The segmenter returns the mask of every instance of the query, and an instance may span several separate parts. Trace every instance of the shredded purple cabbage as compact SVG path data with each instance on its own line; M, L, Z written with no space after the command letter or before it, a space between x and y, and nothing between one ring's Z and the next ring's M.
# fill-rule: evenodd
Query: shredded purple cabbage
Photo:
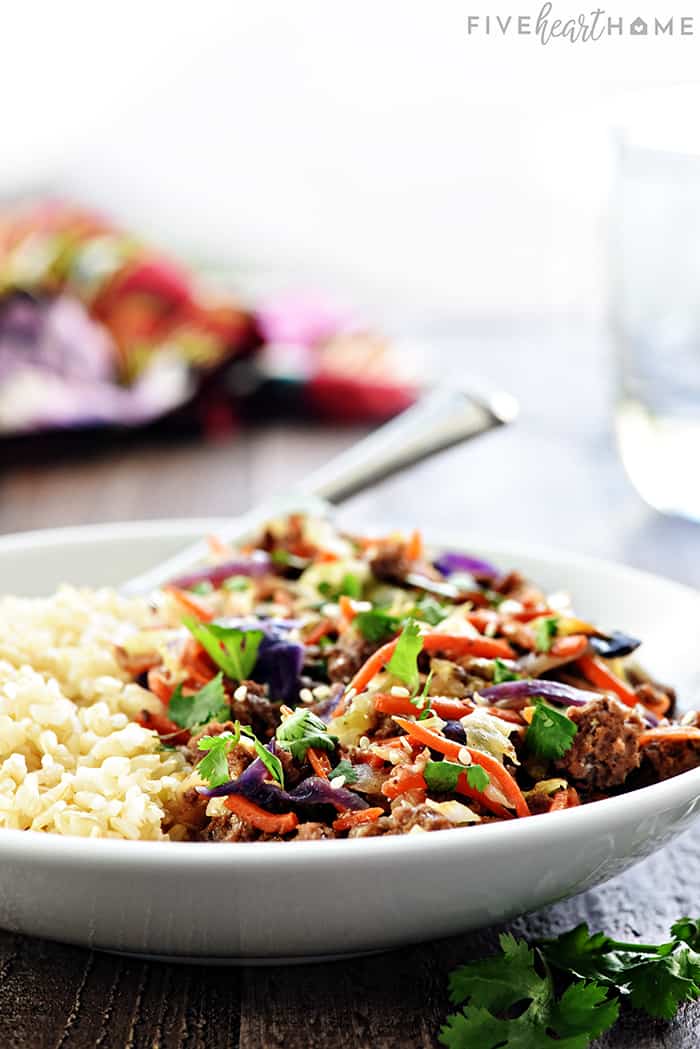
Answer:
M561 682L539 679L526 679L506 682L483 689L479 691L479 695L498 706L508 707L511 702L530 697L539 696L570 706L582 706L594 699L599 698L599 693L582 690Z
M497 568L488 562L469 555L456 552L443 552L433 563L435 568L445 576L449 576L454 573L461 572L466 572L478 577L496 578L501 574Z
M245 631L263 631L264 635L259 646L257 659L252 671L253 680L267 684L273 699L288 703L297 703L300 685L300 678L305 656L304 646L299 642L288 640L289 632L300 624L298 620L243 618L228 617L216 619L216 624Z
M287 811L291 808L303 809L329 805L341 812L350 810L357 811L367 808L369 804L355 793L343 787L333 788L329 780L314 776L305 779L292 790L287 791L271 782L269 772L260 758L256 758L237 779L213 788L197 787L197 791L206 798L240 795L270 812ZM276 742L272 741L265 747L272 755L276 753Z
M174 585L184 590L203 582L210 582L214 587L218 587L227 579L233 576L259 577L267 573L270 569L271 561L269 555L264 551L254 551L249 558L240 558L205 567L182 575L171 581Z

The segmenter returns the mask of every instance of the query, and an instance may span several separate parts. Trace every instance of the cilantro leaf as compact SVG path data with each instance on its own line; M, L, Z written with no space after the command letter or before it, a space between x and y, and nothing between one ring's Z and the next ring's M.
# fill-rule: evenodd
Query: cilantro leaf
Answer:
M445 760L438 761L428 760L424 770L424 776L428 789L441 793L446 793L455 790L460 775L465 772L465 766Z
M685 1001L697 999L700 995L700 956L685 945L671 954L654 956L628 969L626 973L631 1003L637 1008L644 1010L652 1016L669 1020L673 1018L680 1004Z
M519 680L520 676L517 672L511 671L501 659L497 658L494 660L493 681L494 686L505 682Z
M224 590L231 592L241 592L249 589L252 585L251 581L248 577L240 575L233 575L226 578L221 585Z
M536 620L533 625L534 634L537 651L544 653L549 652L551 648L553 640L556 636L558 627L558 621L557 617L547 617Z
M400 619L379 608L374 608L368 611L358 613L353 622L353 626L368 640L374 642L383 642L392 636L398 631L400 624Z
M443 605L430 595L426 595L418 600L412 609L410 614L415 618L424 621L433 626L435 626L442 622L448 616L448 612Z
M526 742L530 750L539 756L548 759L557 759L562 757L570 748L577 731L577 726L570 718L551 707L538 697L532 720L526 732Z
M681 1002L700 998L700 956L682 937L695 935L700 923L685 917L671 928L672 941L655 945L618 942L601 933L591 935L585 923L553 940L542 942L539 946L549 965L570 976L594 977L598 983L606 984L622 995L627 996L633 1005L654 1017L672 1019Z
M344 777L346 785L351 785L359 781L359 777L355 768L349 761L344 759L333 769L329 775L330 779L340 776Z
M700 950L700 919L693 919L686 917L680 919L671 926L671 934L674 939L688 943L695 950Z
M456 790L460 775L466 775L467 783L475 790L482 791L487 787L490 781L489 776L481 766L475 764L467 766L445 760L437 761L428 760L424 772L424 776L428 788L439 793L445 793Z
M228 768L227 755L240 740L242 734L252 740L257 756L265 766L273 780L280 786L284 787L284 774L280 759L266 748L257 738L253 730L236 722L234 732L224 732L217 736L206 736L199 740L198 749L209 753L197 764L197 769L203 779L207 780L211 787L219 786L229 781L230 777Z
M168 707L168 717L179 726L188 729L205 724L213 720L223 720L229 716L230 710L223 687L223 675L221 671L217 676L207 683L201 690L190 696L184 696L180 684L171 696Z
M469 786L476 790L483 792L490 782L490 778L488 774L482 767L477 764L472 764L467 769L467 781Z
M408 619L398 640L396 647L387 667L388 671L404 682L412 691L416 690L419 679L418 675L417 658L423 647L423 640L420 634L418 625L415 620Z
M243 630L212 623L202 623L191 617L186 617L182 620L186 627L228 677L240 681L248 679L256 662L259 648L264 636L263 630Z
M324 598L328 600L334 600L343 595L347 596L354 599L361 599L363 587L361 579L356 575L352 573L346 573L342 578L340 584L335 586L327 581L322 581L317 588Z
M609 999L605 988L582 982L572 983L558 1000L549 970L541 963L541 957L524 942L504 933L500 938L501 954L465 965L453 972L450 978L450 999L456 1005L468 1002L461 1011L450 1015L440 1034L439 1041L449 1049L539 1049L586 1049L592 1039L611 1026L618 1017L619 1003L614 999ZM527 1007L514 1016L514 1007L526 1003ZM538 971L538 962L544 971Z
M422 720L431 716L431 710L432 702L428 694L434 673L435 672L431 669L426 677L421 693L410 700L411 704L419 708L421 712L419 716L418 720Z
M330 751L334 750L338 742L338 738L328 733L327 726L310 709L303 707L297 707L294 712L279 725L276 731L276 738L280 745L289 751L296 760L303 761L309 747Z
M197 749L207 752L197 765L197 770L203 779L207 781L212 788L222 785L230 780L230 776L227 759L227 755L237 741L233 733L223 733L214 737L206 736L199 740Z

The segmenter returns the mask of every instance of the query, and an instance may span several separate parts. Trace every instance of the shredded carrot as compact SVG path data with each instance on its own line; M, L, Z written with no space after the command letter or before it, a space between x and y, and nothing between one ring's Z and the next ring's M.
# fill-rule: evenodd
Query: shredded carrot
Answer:
M357 612L353 600L348 596L343 594L338 598L338 603L341 615L346 622L350 624L357 614Z
M514 813L481 792L470 786L465 772L465 774L459 776L455 789L455 792L474 800L478 801L480 805L501 819L512 819Z
M609 670L602 662L591 656L584 656L578 659L577 665L583 675L590 683L603 690L614 692L622 702L631 707L635 706L639 701L634 691Z
M162 739L167 738L168 742L174 744L186 744L190 738L190 732L170 720L165 713L148 711L144 709L136 716L135 721L143 727L155 731Z
M466 749L474 763L480 765L498 785L507 799L512 803L518 816L529 816L530 812L527 803L514 779L496 759L481 751L466 746ZM395 716L394 721L409 734L430 748L436 750L452 760L459 761L459 753L463 749L462 745L426 728L419 723ZM483 798L480 792L479 799Z
M148 689L158 697L163 703L168 704L174 690L174 686L169 682L163 671L159 668L153 668L148 672L147 679Z
M207 607L197 596L172 584L166 584L163 589L170 593L187 613L192 615L199 620L203 622L211 621L214 617L214 612Z
M401 715L414 716L420 712L416 706L409 697L396 696L381 692L374 697L375 707L378 712L391 715L397 714ZM475 707L458 699L446 698L436 698L431 701L430 709L440 717L446 720L458 720L472 712Z
M483 637L474 638L440 633L430 633L423 636L423 649L428 652L443 651L452 658L467 656L486 658L498 658L507 659L514 658L515 654L509 643L502 639Z
M700 741L700 728L693 726L687 726L680 725L676 726L662 727L649 729L638 736L638 742L640 746L645 746L651 743L659 742L668 739L678 742L685 741Z
M322 563L331 563L339 560L339 555L334 552L326 550L318 550L315 557L315 561Z
M310 746L307 750L307 758L317 776L327 779L331 768L330 760L325 752L320 752Z
M225 801L226 807L240 818L265 833L276 834L285 834L295 829L299 822L297 815L291 812L280 815L270 813L240 795L229 795Z
M414 529L405 547L405 556L410 561L417 561L421 559L423 555L424 547L422 537L420 531Z
M452 658L468 656L487 658L513 658L515 654L508 642L504 640L484 637L470 637L438 633L429 633L422 636L422 649L428 652L443 651ZM399 638L395 638L381 646L377 651L372 654L354 676L333 712L334 718L342 714L345 708L345 694L349 691L361 692L373 678L390 660L398 644Z
M333 822L333 829L337 831L345 831L357 826L362 825L376 821L380 816L384 815L384 810L379 807L375 807L346 813L341 816Z
M335 623L330 619L323 619L305 635L304 640L305 644L316 644L320 639L336 629Z
M381 791L384 796L391 800L409 791L420 790L426 791L427 787L424 777L422 773L409 766L400 766L393 776L382 785Z
M510 723L521 726L523 725L524 719L521 712L515 710L511 710L503 708L493 707L488 707L487 709L488 713Z
M212 535L207 536L207 544L212 555L213 556L222 559L230 556L232 552L232 548L217 536L212 534Z
M550 654L557 658L565 658L573 660L578 658L584 654L589 644L588 638L584 635L580 634L573 634L566 636L557 638L550 647Z

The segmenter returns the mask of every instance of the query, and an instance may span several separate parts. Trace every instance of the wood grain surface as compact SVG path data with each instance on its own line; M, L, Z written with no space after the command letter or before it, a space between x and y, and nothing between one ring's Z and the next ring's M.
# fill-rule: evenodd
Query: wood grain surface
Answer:
M260 968L206 968L143 962L0 933L0 1049L420 1049L432 1047L447 1010L446 975L453 965L493 949L499 929L491 929L386 954L332 964ZM355 520L460 527L500 538L542 542L612 557L700 585L700 529L660 517L645 508L626 483L612 443L608 352L603 340L574 319L568 326L544 324L512 329L491 324L464 332L431 330L437 367L484 371L519 395L524 409L518 425L447 454L351 501L341 514ZM229 513L280 489L360 435L354 431L295 423L252 427L223 444L125 445L52 462L15 465L5 457L0 468L0 532L82 522ZM515 933L536 936L559 932L582 920L618 936L662 937L675 917L700 913L700 828L607 885L513 923ZM688 1007L670 1024L654 1023L631 1012L599 1044L604 1049L696 1049L700 1044L700 1007ZM465 892L478 891L464 871Z

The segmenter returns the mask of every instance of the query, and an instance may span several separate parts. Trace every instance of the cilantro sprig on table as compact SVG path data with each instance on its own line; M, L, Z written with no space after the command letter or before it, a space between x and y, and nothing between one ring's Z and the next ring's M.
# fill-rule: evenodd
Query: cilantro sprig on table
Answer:
M535 701L535 708L531 723L528 727L525 738L527 748L540 757L547 759L560 759L570 748L577 731L577 726L568 716L556 710L538 697Z
M575 1049L587 1049L591 1042L615 1023L623 1000L655 1018L672 1019L681 1003L700 998L700 919L683 918L671 927L671 940L657 945L619 942L602 933L590 934L585 923L553 940L540 941L532 947L508 934L500 936L500 954L465 964L451 974L449 984L451 1002L462 1009L450 1015L438 1038L448 1049ZM556 986L552 970L557 972Z

